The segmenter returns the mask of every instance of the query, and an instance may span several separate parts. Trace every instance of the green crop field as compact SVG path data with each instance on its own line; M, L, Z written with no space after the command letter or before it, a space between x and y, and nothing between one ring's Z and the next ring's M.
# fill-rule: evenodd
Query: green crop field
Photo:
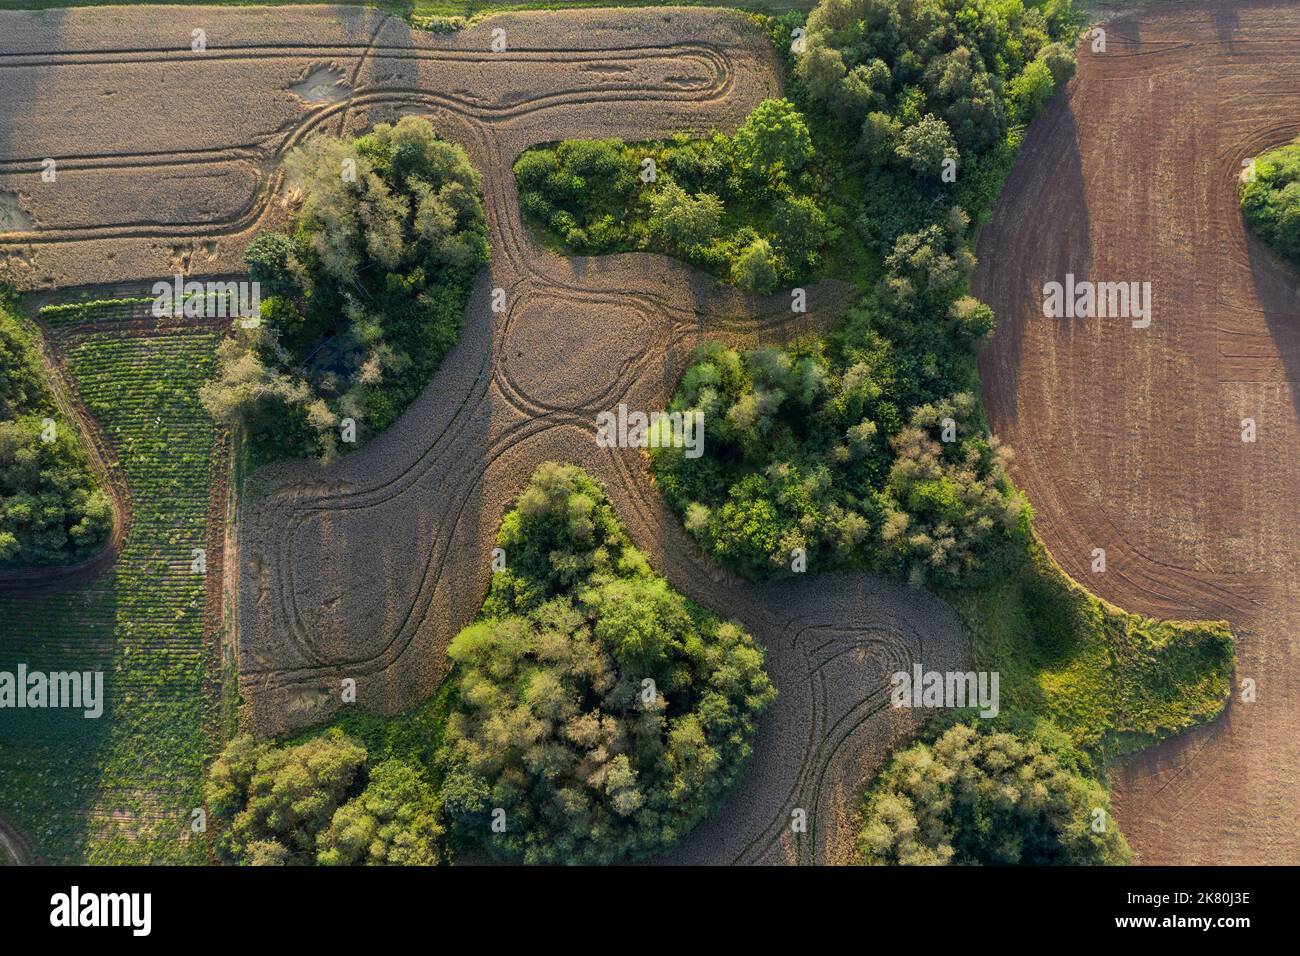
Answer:
M0 671L14 671L21 662L31 671L103 671L104 713L90 720L79 710L6 710L0 724L0 803L10 820L28 833L47 863L203 862L207 848L202 836L189 838L191 809L201 805L203 764L216 746L215 676L204 638L204 580L191 569L192 549L204 547L215 427L197 400L197 388L210 374L217 335L209 332L184 332L155 337L127 337L98 333L67 339L65 355L77 390L119 458L132 494L134 525L117 563L89 585L68 592L35 596L0 596Z

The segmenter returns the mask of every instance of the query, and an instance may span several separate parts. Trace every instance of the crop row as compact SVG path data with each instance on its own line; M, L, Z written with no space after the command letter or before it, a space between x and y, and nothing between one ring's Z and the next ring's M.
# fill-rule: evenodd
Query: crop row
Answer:
M194 550L205 547L214 428L198 401L198 388L210 374L217 336L209 333L182 333L153 337L123 337L94 333L68 345L67 363L79 396L96 418L121 465L131 491L135 522L116 565L87 586L70 592L33 596L0 596L0 671L13 671L20 662L39 671L103 671L105 707L99 719L86 719L80 710L8 710L0 724L0 806L31 838L47 862L135 863L203 861L205 841L189 836L190 812L201 804L201 772L211 748L215 714L205 686L213 666L204 642L204 576L193 569Z

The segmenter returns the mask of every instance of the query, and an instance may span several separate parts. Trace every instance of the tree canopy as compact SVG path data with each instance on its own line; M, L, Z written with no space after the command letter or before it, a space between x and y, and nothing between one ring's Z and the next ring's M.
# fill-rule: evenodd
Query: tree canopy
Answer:
M1110 865L1127 863L1132 853L1110 816L1109 798L1103 786L1087 775L1080 760L1061 733L1045 726L1024 737L957 723L931 743L919 743L894 755L866 793L859 842L862 861L874 865Z
M392 758L368 767L366 747L336 728L297 744L281 746L244 736L233 739L209 769L206 787L206 802L218 826L217 851L223 862L250 865L318 864L323 865L433 865L443 860L440 799L417 767Z
M1077 22L1069 0L1048 0L1040 5L1026 5L1019 0L824 0L808 15L806 45L796 58L795 73L812 98L856 134L859 148L878 165L901 165L938 179L943 159L971 158L999 144L1011 123L1027 123L1073 71L1073 57L1064 44Z
M427 119L406 115L394 125L381 124L351 142L318 134L294 150L285 159L285 172L298 200L293 235L266 233L254 240L245 254L251 277L264 290L260 322L251 328L238 327L219 355L219 376L202 391L206 407L222 421L242 421L260 448L331 457L344 447L341 426L346 418L354 422L356 443L388 426L424 386L457 336L470 284L489 254L479 177L462 148L439 138Z
M93 473L77 427L58 411L38 357L34 334L21 325L8 301L0 298L0 568L66 564L85 559L101 548L112 530L113 515L110 500Z
M530 863L606 863L667 848L715 809L737 780L749 756L757 717L776 694L764 671L764 654L738 625L720 621L672 589L630 543L601 487L576 467L551 463L541 466L504 520L497 542L507 556L508 568L495 574L479 619L455 638L450 648L458 702L448 721L442 755L444 801L457 829L502 855Z
M1244 176L1241 188L1241 204L1245 218L1255 232L1282 255L1300 266L1300 137L1292 143L1254 158L1253 175Z

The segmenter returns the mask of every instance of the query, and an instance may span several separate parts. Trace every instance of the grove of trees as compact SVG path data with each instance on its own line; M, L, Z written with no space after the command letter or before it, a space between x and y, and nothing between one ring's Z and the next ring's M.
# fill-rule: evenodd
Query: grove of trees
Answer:
M1073 57L1065 41L1076 22L1069 0L1050 0L1035 6L1016 0L824 0L808 15L806 46L796 59L795 72L811 97L855 132L858 149L875 164L899 166L938 180L944 159L957 160L990 149L1006 135L1009 125L1029 123L1054 90L1073 73Z
M246 329L241 322L219 351L219 376L202 390L203 403L218 420L241 423L263 457L316 454L328 460L344 447L344 419L354 422L356 443L388 427L423 388L458 335L471 281L490 256L478 175L462 148L439 138L427 119L406 115L394 125L380 124L352 142L317 135L285 157L286 173L299 199L293 234L264 233L251 244L246 255L251 277L263 290L260 321Z
M717 133L700 140L681 135L659 143L628 144L618 140L572 140L526 150L515 163L521 205L527 215L573 253L604 253L645 249L672 255L702 267L748 291L769 292L812 276L822 267L825 250L838 236L837 209L829 199L826 179L814 166L815 152L806 120L787 99L770 99L757 106L733 137Z
M32 333L21 325L9 300L0 299L0 568L74 563L95 553L111 533L113 517L110 499L95 477L75 426L58 412L38 357Z
M874 865L1112 865L1128 863L1132 852L1110 816L1109 798L1103 786L1089 775L1085 761L1059 732L1043 726L1021 735L959 723L945 730L934 742L922 742L895 754L866 793L858 845L863 862Z
M1246 219L1254 231L1281 254L1295 264L1300 265L1300 137L1295 142L1255 157L1252 175L1246 175L1241 186L1241 206Z
M455 637L450 648L457 703L448 720L440 759L445 807L458 832L505 857L531 863L608 863L665 849L714 811L737 780L750 754L757 718L776 695L764 669L764 653L737 624L721 621L671 588L628 539L601 487L575 466L544 463L505 518L497 540L509 567L495 574L478 620Z
M298 744L281 746L240 736L231 741L209 770L204 796L217 828L217 854L225 863L248 865L434 865L444 859L440 799L419 768L394 758L369 766L365 746L336 729Z

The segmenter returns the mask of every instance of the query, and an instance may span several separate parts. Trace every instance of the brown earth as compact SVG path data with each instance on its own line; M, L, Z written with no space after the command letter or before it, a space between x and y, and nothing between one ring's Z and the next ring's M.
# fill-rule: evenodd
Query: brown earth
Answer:
M1300 541L1291 520L1300 491L1298 393L1300 378L1300 278L1247 233L1237 202L1242 161L1300 134L1300 5L1273 1L1158 6L1106 24L1107 52L1081 47L1078 77L1033 127L980 243L976 292L996 309L1000 326L980 363L992 430L1019 452L1011 471L1036 508L1038 532L1064 569L1106 599L1131 610L1167 618L1227 618L1239 638L1240 670L1259 689L1256 703L1244 703L1239 692L1216 722L1157 746L1118 770L1116 807L1123 829L1144 863L1300 863ZM1127 319L1044 319L1043 283L1064 280L1068 271L1082 281L1151 281L1154 306L1151 327L1136 330ZM1107 571L1091 574L1092 548L1106 548ZM1241 421L1257 421L1258 442L1242 442Z
M782 339L822 327L845 305L847 289L826 282L808 290L808 315L792 314L788 293L757 300L652 254L564 260L541 249L520 219L511 163L528 145L577 135L648 139L674 131L733 127L780 84L769 41L741 14L687 8L502 15L449 38L413 34L400 22L358 9L115 8L0 15L0 191L17 195L36 229L0 237L8 276L28 287L146 280L182 269L202 276L237 271L244 246L259 229L283 215L277 160L311 131L353 132L409 111L428 115L443 133L466 147L483 176L494 262L477 282L459 341L428 388L395 425L334 467L286 464L254 476L241 503L237 545L240 684L248 727L270 734L319 721L338 708L341 678L358 681L358 707L393 714L428 697L447 673L446 645L482 603L499 519L538 464L551 458L579 463L603 481L632 538L673 585L721 615L738 619L764 644L780 698L764 719L748 777L721 815L696 830L671 857L678 862L801 862L847 858L856 789L912 720L886 705L887 674L920 660L927 669L956 669L966 655L955 616L940 600L879 576L835 574L769 587L738 581L700 554L654 488L639 450L605 451L595 445L595 414L621 402L644 412L664 408L695 344L715 337L739 344ZM188 50L194 27L207 29L208 52ZM57 183L39 181L44 157L57 159ZM506 30L507 52L488 52L495 28ZM491 292L506 289L506 311L491 312ZM807 811L807 832L791 829L796 809Z

